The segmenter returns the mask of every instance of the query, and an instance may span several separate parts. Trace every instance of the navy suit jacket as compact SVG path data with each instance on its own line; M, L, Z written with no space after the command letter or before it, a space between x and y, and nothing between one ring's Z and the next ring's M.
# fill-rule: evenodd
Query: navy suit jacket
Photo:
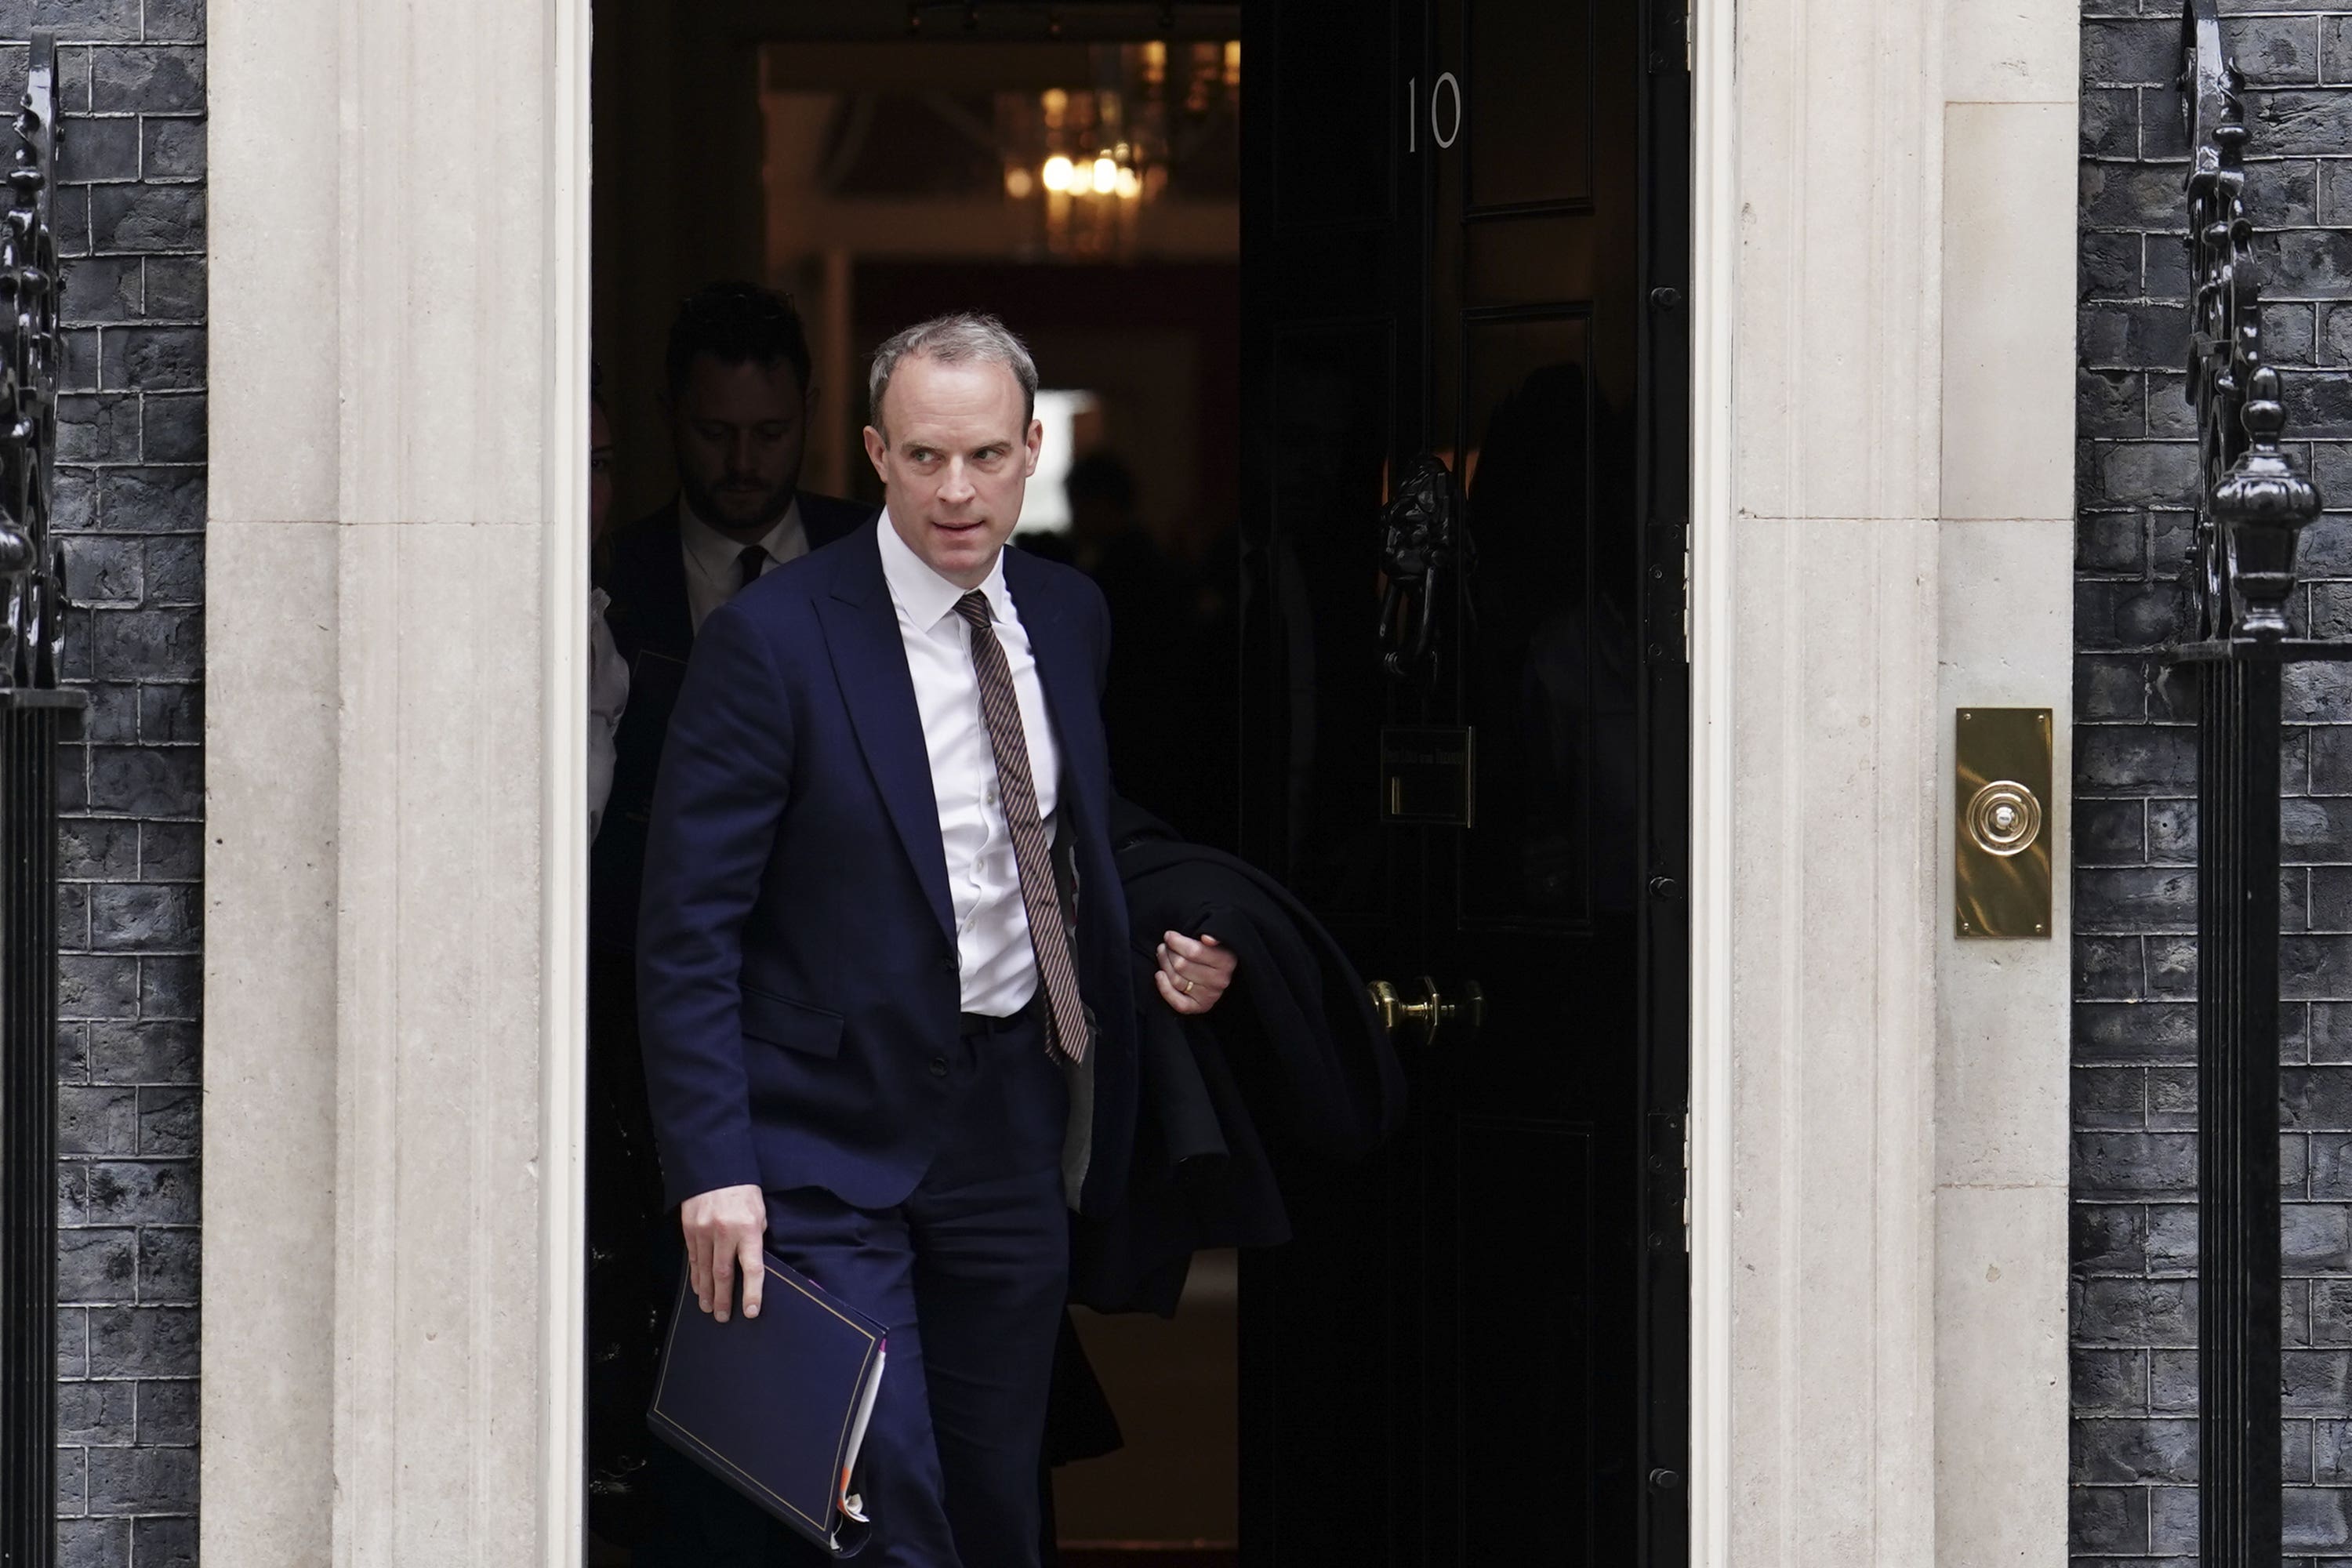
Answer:
M672 718L652 813L638 939L639 1013L649 1096L669 1203L724 1186L823 1187L855 1207L888 1208L908 1197L936 1152L957 1081L948 1064L961 1027L960 963L929 763L893 601L870 522L843 541L770 573L704 623ZM1108 839L1111 784L1098 703L1109 650L1108 610L1098 590L1079 573L1008 548L1005 580L1032 647L1062 761L1056 834L1077 885L1074 931L1082 994L1095 1016L1091 1149L1080 1204L1089 1213L1115 1204L1124 1184L1135 1100L1134 1017L1124 898Z
M615 740L614 775L601 829L591 849L591 939L600 948L624 952L633 950L651 804L667 731L695 639L681 541L678 502L674 500L654 512L614 531L597 583L611 597L605 618L618 651L631 669L631 686ZM846 536L877 515L874 507L803 490L796 497L811 552Z

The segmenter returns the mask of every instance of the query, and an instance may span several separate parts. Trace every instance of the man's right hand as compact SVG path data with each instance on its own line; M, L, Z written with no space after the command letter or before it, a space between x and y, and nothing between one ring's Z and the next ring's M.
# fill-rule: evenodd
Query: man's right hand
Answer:
M734 1300L735 1276L740 1269L744 1316L756 1319L760 1311L764 1272L761 1243L765 1228L765 1200L761 1185L743 1184L709 1191L689 1198L681 1205L680 1215L693 1289L702 1310L725 1323Z

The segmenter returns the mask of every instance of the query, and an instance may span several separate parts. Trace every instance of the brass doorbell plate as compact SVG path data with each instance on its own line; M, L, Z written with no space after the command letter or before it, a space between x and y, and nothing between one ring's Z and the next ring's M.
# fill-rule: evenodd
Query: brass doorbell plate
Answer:
M1955 930L1962 939L2046 939L2051 935L2053 864L2050 814L2053 763L2053 710L2046 708L1962 708L1956 714Z

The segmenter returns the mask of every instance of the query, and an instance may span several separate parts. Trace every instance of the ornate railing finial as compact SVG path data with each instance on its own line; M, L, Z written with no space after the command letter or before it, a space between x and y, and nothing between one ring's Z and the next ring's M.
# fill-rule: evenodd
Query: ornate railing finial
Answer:
M2263 360L2260 316L2260 281L2245 206L2243 79L2223 46L2214 0L2189 0L2183 14L2181 100L2191 159L2185 184L2192 297L2187 395L2196 412L2200 461L2196 527L2182 574L2179 641L2185 645L2285 640L2299 535L2320 512L2320 494L2278 442L2284 420L2277 374Z
M2225 545L2223 569L2231 589L2234 634L2256 639L2284 639L2289 631L2285 605L2295 584L2295 560L2300 533L2319 513L2322 500L2315 487L2299 472L2277 442L2284 419L2276 370L2259 364L2252 371L2241 416L2247 445L2209 492L2207 510L2215 534Z
M59 265L50 216L58 144L55 51L51 36L38 33L33 41L25 99L11 125L16 138L7 174L7 206L0 214L0 689L52 689L58 682L64 595L62 553L53 530L52 501L57 436L57 387L61 358Z

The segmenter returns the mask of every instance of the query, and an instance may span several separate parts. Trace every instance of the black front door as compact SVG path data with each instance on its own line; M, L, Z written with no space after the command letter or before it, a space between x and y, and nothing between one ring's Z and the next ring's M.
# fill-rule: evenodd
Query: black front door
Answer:
M1245 451L1244 841L1339 931L1365 973L1391 983L1412 1102L1408 1130L1370 1163L1295 1178L1296 1242L1244 1266L1243 1554L1253 1564L1662 1564L1684 1561L1686 1271L1683 1217L1687 717L1685 643L1687 90L1683 9L1597 0L1256 0L1245 8Z

